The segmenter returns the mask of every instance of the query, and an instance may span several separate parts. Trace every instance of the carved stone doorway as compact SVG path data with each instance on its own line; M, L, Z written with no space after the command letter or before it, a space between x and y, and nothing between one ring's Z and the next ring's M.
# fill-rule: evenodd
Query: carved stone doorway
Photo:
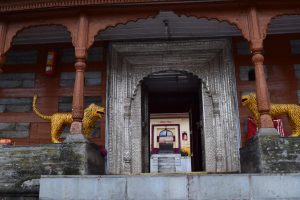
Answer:
M192 171L203 171L205 161L203 158L204 153L203 149L203 112L201 80L192 74L181 71L167 70L154 73L143 79L142 84L142 154L143 160L142 169L145 173L150 172L149 167L149 161L152 156L163 159L167 156L169 159L176 158L171 156L179 156L174 154L180 154L183 147L186 148L191 152L187 165L191 165ZM150 121L152 121L155 120L156 124L152 126L161 126L165 125L165 130L168 123L178 123L178 132L174 135L172 144L171 145L172 150L166 155L162 155L159 148L163 143L159 144L157 141L159 136L155 136L156 140L154 138L155 131L151 129L151 125ZM182 162L177 162L178 170L182 170L187 168ZM183 131L188 133L188 139L188 143L182 139L182 135ZM152 158L152 164L159 161ZM184 117L181 116L188 116L188 120ZM153 138L150 143L149 138ZM164 162L163 167L167 167ZM151 143L151 147L148 145ZM188 122L183 122L185 120Z
M107 170L109 174L135 174L142 173L143 169L142 128L142 80L152 74L164 71L179 71L189 73L197 77L201 80L200 84L203 104L203 146L205 154L203 158L205 162L204 170L210 172L233 172L240 171L239 152L239 146L240 140L238 111L234 69L231 56L231 41L227 39L213 39L207 40L169 41L149 42L124 42L112 43L110 49L110 66L108 66L108 85L107 130L106 137L107 141L108 155Z

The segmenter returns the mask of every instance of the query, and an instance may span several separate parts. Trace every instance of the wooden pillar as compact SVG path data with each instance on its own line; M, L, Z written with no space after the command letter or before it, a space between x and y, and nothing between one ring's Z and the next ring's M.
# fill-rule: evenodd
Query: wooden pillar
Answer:
M270 114L270 103L268 89L266 81L266 77L264 71L264 67L263 62L264 64L263 47L263 39L260 30L258 18L256 8L252 7L249 14L250 36L250 46L252 54L252 61L255 67L256 87L256 94L258 110L260 114L260 119L259 124L261 128L273 128L274 126Z
M5 52L4 51L6 38L7 32L7 24L3 22L0 22L0 73L4 72L3 71L2 67L5 62L5 54L4 56Z
M75 48L75 54L76 60L75 67L76 71L74 89L73 95L72 112L73 122L71 125L70 132L73 134L82 134L82 121L84 113L84 73L86 65L87 51L87 42L88 32L89 26L88 19L85 15L81 14L78 23L77 42Z

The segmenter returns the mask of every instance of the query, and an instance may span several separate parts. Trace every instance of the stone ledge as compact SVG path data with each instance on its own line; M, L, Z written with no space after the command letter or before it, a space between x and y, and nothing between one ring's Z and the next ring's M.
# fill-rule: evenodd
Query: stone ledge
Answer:
M101 157L99 148L97 145L90 143L63 143L61 144L52 144L28 146L6 146L0 147L0 197L11 194L38 193L39 185L37 182L41 175L87 175L92 174L99 175L104 173L104 165L103 158Z

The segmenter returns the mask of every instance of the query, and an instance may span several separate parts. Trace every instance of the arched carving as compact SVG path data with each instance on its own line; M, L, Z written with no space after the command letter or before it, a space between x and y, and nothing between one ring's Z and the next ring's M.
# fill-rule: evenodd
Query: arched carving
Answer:
M300 9L294 9L290 11L283 11L271 14L267 16L260 16L261 20L262 18L261 30L263 39L265 39L267 35L269 29L273 19L279 18L285 16L292 16L294 15L299 16L299 20L300 18Z
M205 90L205 92L209 94L210 97L212 97L212 94L209 88L207 83L197 75L192 72L189 71L185 69L180 69L182 70L161 70L154 72L151 73L139 80L138 82L133 89L133 91L130 98L131 100L134 99L138 90L138 87L140 87L144 80L152 75L166 72L170 72L170 71L174 72L178 72L185 75L191 76L196 78L200 81L202 85Z
M248 26L247 21L247 11L242 8L237 8L239 9L230 9L214 11L210 10L211 9L206 10L198 9L180 11L182 10L174 10L175 13L180 16L195 17L199 19L201 18L205 18L209 20L216 20L220 22L226 22L238 28L245 39L249 41L250 39Z
M163 11L173 11L176 15L180 16L193 17L200 19L200 18L204 18L210 20L216 20L220 22L226 22L236 27L240 30L242 35L248 40L250 39L247 21L247 11L233 9L216 12L212 10L206 10L200 9L200 7L196 5L196 10L193 6L193 9L182 10L176 6L172 9L168 9ZM126 24L130 22L137 22L138 20L154 18L159 14L160 10L142 10L141 12L137 11L129 13L110 13L106 15L100 16L94 16L90 18L90 22L91 28L89 34L88 47L91 47L95 40L96 36L106 29L111 27L115 27L121 24Z
M102 14L90 17L90 22L89 20L90 25L90 29L88 39L88 48L90 48L93 44L98 34L106 29L111 27L115 27L121 24L126 24L130 22L135 22L142 19L146 19L155 17L159 12L159 10L151 10L153 11L143 10L141 12L139 8L138 10L125 12L109 13L105 14L107 15Z
M6 39L4 47L4 53L6 53L10 48L12 44L13 40L18 34L19 33L26 29L34 27L43 26L61 26L65 27L68 32L70 33L70 37L72 38L72 42L75 47L77 41L76 39L77 33L77 31L76 33L78 23L77 22L77 18L65 18L55 19L51 18L53 19L37 20L22 22L10 22L8 25Z

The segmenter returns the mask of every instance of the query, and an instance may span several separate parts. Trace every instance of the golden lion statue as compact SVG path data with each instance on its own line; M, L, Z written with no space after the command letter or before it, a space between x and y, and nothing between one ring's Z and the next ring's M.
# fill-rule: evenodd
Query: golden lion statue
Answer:
M270 114L272 118L273 118L280 115L287 114L290 125L292 128L292 134L289 136L300 136L300 106L299 106L295 104L271 104L270 107ZM241 99L242 101L242 105L247 107L251 112L254 119L257 125L259 125L259 117L260 115L257 108L256 95L252 93L248 95L243 95Z
M54 143L60 143L59 139L65 125L69 125L73 122L72 113L54 113L53 115L49 116L44 115L39 112L36 107L37 96L35 95L33 99L33 111L41 118L45 120L51 121L51 141ZM90 137L90 132L92 127L94 126L95 122L103 117L105 110L104 108L95 104L91 104L84 110L83 125L83 135L86 137Z

